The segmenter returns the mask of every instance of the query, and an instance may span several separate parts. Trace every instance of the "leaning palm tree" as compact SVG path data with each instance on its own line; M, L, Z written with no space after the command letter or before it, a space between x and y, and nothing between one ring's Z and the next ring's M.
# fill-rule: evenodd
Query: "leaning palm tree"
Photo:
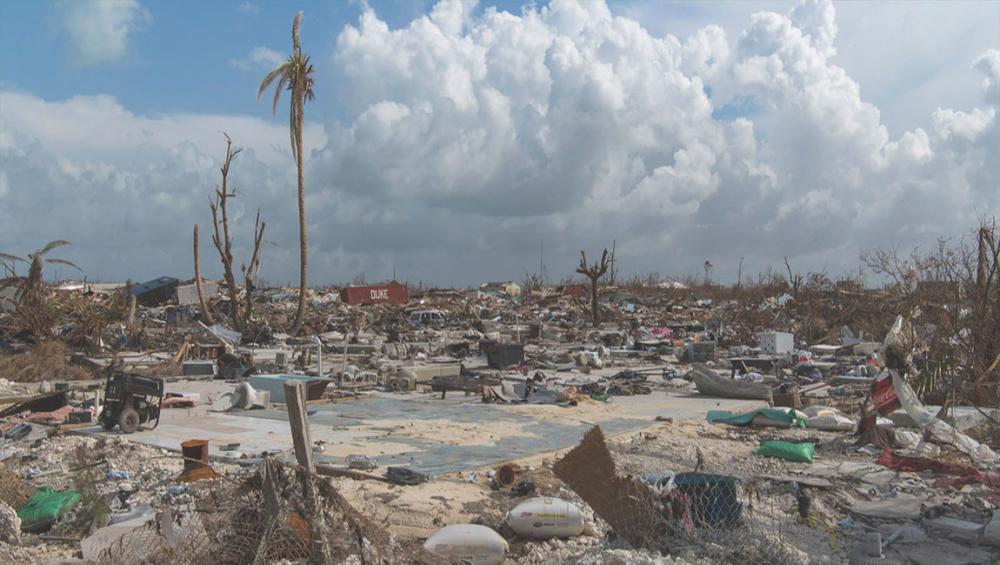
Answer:
M288 90L290 94L290 107L289 118L290 142L297 169L300 248L300 284L297 310L291 331L292 336L298 334L303 324L307 278L307 244L304 202L303 143L303 124L304 102L314 100L314 66L310 62L310 57L302 53L300 44L299 28L303 11L299 11L294 18L292 28L293 51L286 61L267 75L259 86L258 101L270 85L277 79L271 113L275 114L282 90Z
M17 286L15 297L16 302L23 305L35 304L40 301L43 293L43 267L45 263L66 265L80 270L78 266L68 260L56 258L45 258L46 254L58 247L71 244L65 240L54 240L34 252L22 257L0 252L0 261L3 261L8 271L12 276L2 283L2 287ZM18 262L28 263L28 274L24 277L16 276L15 267Z

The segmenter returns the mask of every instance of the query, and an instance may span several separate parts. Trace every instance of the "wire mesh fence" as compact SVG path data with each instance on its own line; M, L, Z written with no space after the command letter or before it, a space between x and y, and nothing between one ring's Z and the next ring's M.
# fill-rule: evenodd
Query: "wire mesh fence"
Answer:
M122 534L100 553L100 562L114 564L137 563L191 565L209 563L217 565L306 561L316 563L431 563L435 561L418 545L400 543L361 516L325 481L303 472L299 467L267 459L247 476L236 480L221 478L196 482L189 491L191 499L184 503L172 505L141 527ZM310 505L310 488L316 492L317 503Z
M809 547L809 553L832 554L840 552L811 507L809 489L796 483L768 478L735 476L727 469L707 469L702 461L690 466L672 457L647 457L630 461L627 475L620 472L599 428L595 428L555 466L555 473L591 506L609 526L612 534L628 546L673 554L681 553L692 554L715 563L746 563L793 564L808 562L808 557L801 547Z
M660 550L688 549L699 555L720 562L743 563L799 563L802 555L788 543L792 534L799 535L801 516L798 512L798 501L789 486L764 480L743 479L725 475L696 472L685 472L658 479L654 486L649 502L656 510L665 531Z

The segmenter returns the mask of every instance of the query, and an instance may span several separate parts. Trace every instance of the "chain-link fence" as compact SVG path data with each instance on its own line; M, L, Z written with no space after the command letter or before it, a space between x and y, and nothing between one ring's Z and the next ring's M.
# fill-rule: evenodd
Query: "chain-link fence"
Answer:
M726 469L707 469L701 461L688 469L675 459L649 457L629 464L630 476L621 474L599 428L593 428L581 443L554 466L555 474L588 503L609 526L612 533L628 546L666 553L688 553L719 563L800 563L806 560L803 548L829 555L839 551L811 505L809 489L801 484L768 478L735 476Z
M247 476L236 480L221 477L191 484L186 502L171 505L142 527L124 533L101 552L101 563L198 564L210 563L217 565L303 561L325 563L433 563L437 561L416 543L401 543L357 513L327 482L313 475L307 475L298 467L267 459ZM318 501L310 504L311 495Z
M797 563L801 561L801 551L795 548L792 538L800 536L805 527L802 522L808 520L808 507L800 508L800 502L808 498L797 498L790 486L761 479L746 479L729 476L696 472L674 474L670 479L661 479L654 491L652 503L666 524L667 530L666 542L675 550L689 548L696 554L722 562L741 563Z

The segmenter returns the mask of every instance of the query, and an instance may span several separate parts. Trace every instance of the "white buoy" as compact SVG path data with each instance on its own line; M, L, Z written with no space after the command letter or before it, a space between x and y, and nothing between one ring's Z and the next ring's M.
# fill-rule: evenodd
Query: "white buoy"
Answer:
M525 501L513 508L507 515L507 524L515 532L524 537L542 539L554 537L564 538L578 536L585 530L585 516L578 506L568 501L559 498L537 497Z
M430 536L423 545L425 549L443 558L475 565L498 565L504 561L508 545L505 539L493 530L485 526L470 524L457 524L443 527Z

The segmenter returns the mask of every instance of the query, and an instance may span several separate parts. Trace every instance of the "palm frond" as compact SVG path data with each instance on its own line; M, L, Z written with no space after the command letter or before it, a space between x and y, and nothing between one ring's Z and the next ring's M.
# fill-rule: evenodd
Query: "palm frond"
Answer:
M276 114L276 108L280 99L280 95L285 85L288 81L288 74L282 74L281 78L275 88L275 95L273 100L272 109L272 115Z
M295 16L293 22L292 31L293 47L297 52L300 48L300 44L299 29L303 13L300 9Z
M0 253L0 260L12 262L27 262L27 260L21 257L5 253Z
M55 240L48 243L41 249L35 252L33 255L41 256L58 247L66 245L70 245L70 242L66 240Z
M303 85L302 89L305 100L310 101L314 99L314 88L315 82L313 76L315 68L310 61L310 56L305 56L303 63L303 71L302 75L303 81Z
M259 101L263 94L275 79L285 74L288 63L286 62L271 71L262 81L259 88L257 98Z
M51 259L46 259L46 262L50 264L57 264L69 266L81 271L83 270L81 268L70 261L63 259L53 258Z

